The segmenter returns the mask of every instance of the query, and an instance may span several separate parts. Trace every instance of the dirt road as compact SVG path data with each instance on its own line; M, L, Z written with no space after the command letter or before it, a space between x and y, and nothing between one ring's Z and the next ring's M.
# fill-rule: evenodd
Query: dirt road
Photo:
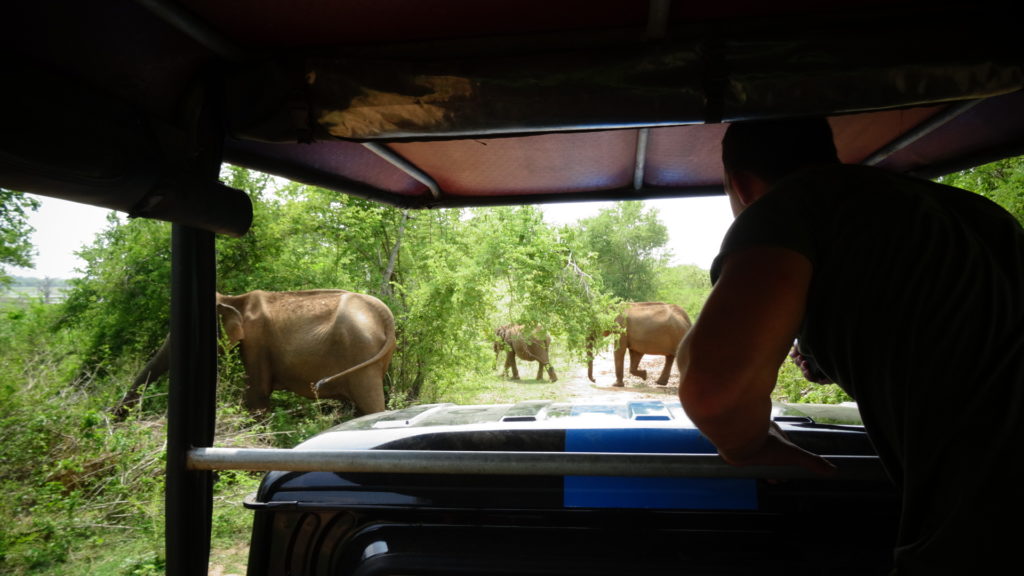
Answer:
M624 375L625 387L618 388L611 386L615 381L614 359L611 352L607 352L594 359L594 375L596 383L589 382L585 365L574 372L560 375L565 381L566 390L571 394L573 400L619 400L649 399L672 400L677 397L679 377L677 368L673 368L668 384L664 386L655 385L655 381L663 369L665 358L661 356L644 356L639 367L649 373L646 382L628 372L628 354L625 360Z

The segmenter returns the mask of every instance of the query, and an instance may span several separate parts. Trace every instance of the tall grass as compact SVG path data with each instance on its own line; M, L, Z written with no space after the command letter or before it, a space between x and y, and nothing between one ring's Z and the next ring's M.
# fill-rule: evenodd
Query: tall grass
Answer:
M86 370L75 354L75 330L54 328L59 307L24 301L0 307L0 527L0 575L146 575L163 573L165 434L166 385L160 382L146 390L141 406L123 422L113 420L109 414L145 358L133 358ZM352 415L351 410L333 403L314 403L286 394L274 394L274 411L257 419L240 408L242 368L236 358L227 355L221 363L216 438L218 446L288 447ZM252 515L241 506L242 499L257 488L261 475L244 472L219 472L215 485L212 563L220 563L223 574L243 574Z

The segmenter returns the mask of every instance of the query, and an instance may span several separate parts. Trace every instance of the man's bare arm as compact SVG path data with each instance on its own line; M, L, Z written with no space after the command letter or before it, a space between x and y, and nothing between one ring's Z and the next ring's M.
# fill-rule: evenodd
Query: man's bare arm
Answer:
M786 358L803 318L812 270L811 264L804 256L789 250L773 247L754 247L729 255L725 261L720 276L696 323L681 343L677 356L681 377L679 396L687 415L716 446L724 459L734 464L795 464L826 472L832 469L827 462L792 445L770 425L771 395L780 365Z

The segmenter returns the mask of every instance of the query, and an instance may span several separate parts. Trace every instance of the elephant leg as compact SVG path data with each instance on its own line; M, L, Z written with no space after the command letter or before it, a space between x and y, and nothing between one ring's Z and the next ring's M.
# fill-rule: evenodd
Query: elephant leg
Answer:
M536 380L543 380L544 376L544 363L539 361L538 362L538 370L536 378Z
M325 398L350 401L355 407L357 412L361 415L377 413L386 410L386 401L384 391L384 381L388 364L390 360L390 354L381 361L365 365L355 370L325 378L312 385L312 389L319 399Z
M260 413L265 412L269 409L272 385L269 367L265 360L253 354L248 354L242 349L242 358L246 373L246 388L244 394L243 401L247 409L251 412Z
M511 365L506 352L506 356L503 363L503 369L501 375L505 377L509 375Z
M616 380L613 386L618 387L624 387L624 365L625 353L626 351L624 347L615 349L614 356Z
M547 367L550 380L553 383L557 381L557 375L552 365L548 364Z
M506 368L510 368L512 373L511 380L518 380L520 379L517 367L515 360L515 352L511 350L507 352L506 361Z
M630 357L630 373L644 380L647 378L647 371L638 369L644 353L632 349L629 351Z
M270 401L269 395L255 389L251 386L248 386L245 391L243 400L246 407L250 412L259 413L269 411Z
M656 382L659 385L664 386L668 383L674 361L674 355L666 355L664 367L661 374Z
M385 375L383 371L373 366L352 375L347 386L347 395L357 410L362 415L371 414L384 411L386 406L383 383Z

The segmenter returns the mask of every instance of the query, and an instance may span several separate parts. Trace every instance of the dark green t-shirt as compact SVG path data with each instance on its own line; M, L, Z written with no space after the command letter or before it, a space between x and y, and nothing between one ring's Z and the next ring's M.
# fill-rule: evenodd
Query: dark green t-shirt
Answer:
M857 400L869 433L892 476L904 488L904 517L898 561L924 561L950 553L950 538L965 538L950 525L982 520L1007 501L1023 513L1021 487L1014 486L1011 494L981 496L978 492L996 489L992 478L1024 470L1020 463L999 460L1009 452L1018 458L1024 438L1024 231L1014 218L991 201L969 192L868 167L839 165L807 169L778 183L769 193L741 212L727 234L712 269L712 282L716 281L724 259L745 247L770 245L792 249L811 260L813 274L800 338L801 348L812 356L827 375ZM945 475L936 487L935 474Z

